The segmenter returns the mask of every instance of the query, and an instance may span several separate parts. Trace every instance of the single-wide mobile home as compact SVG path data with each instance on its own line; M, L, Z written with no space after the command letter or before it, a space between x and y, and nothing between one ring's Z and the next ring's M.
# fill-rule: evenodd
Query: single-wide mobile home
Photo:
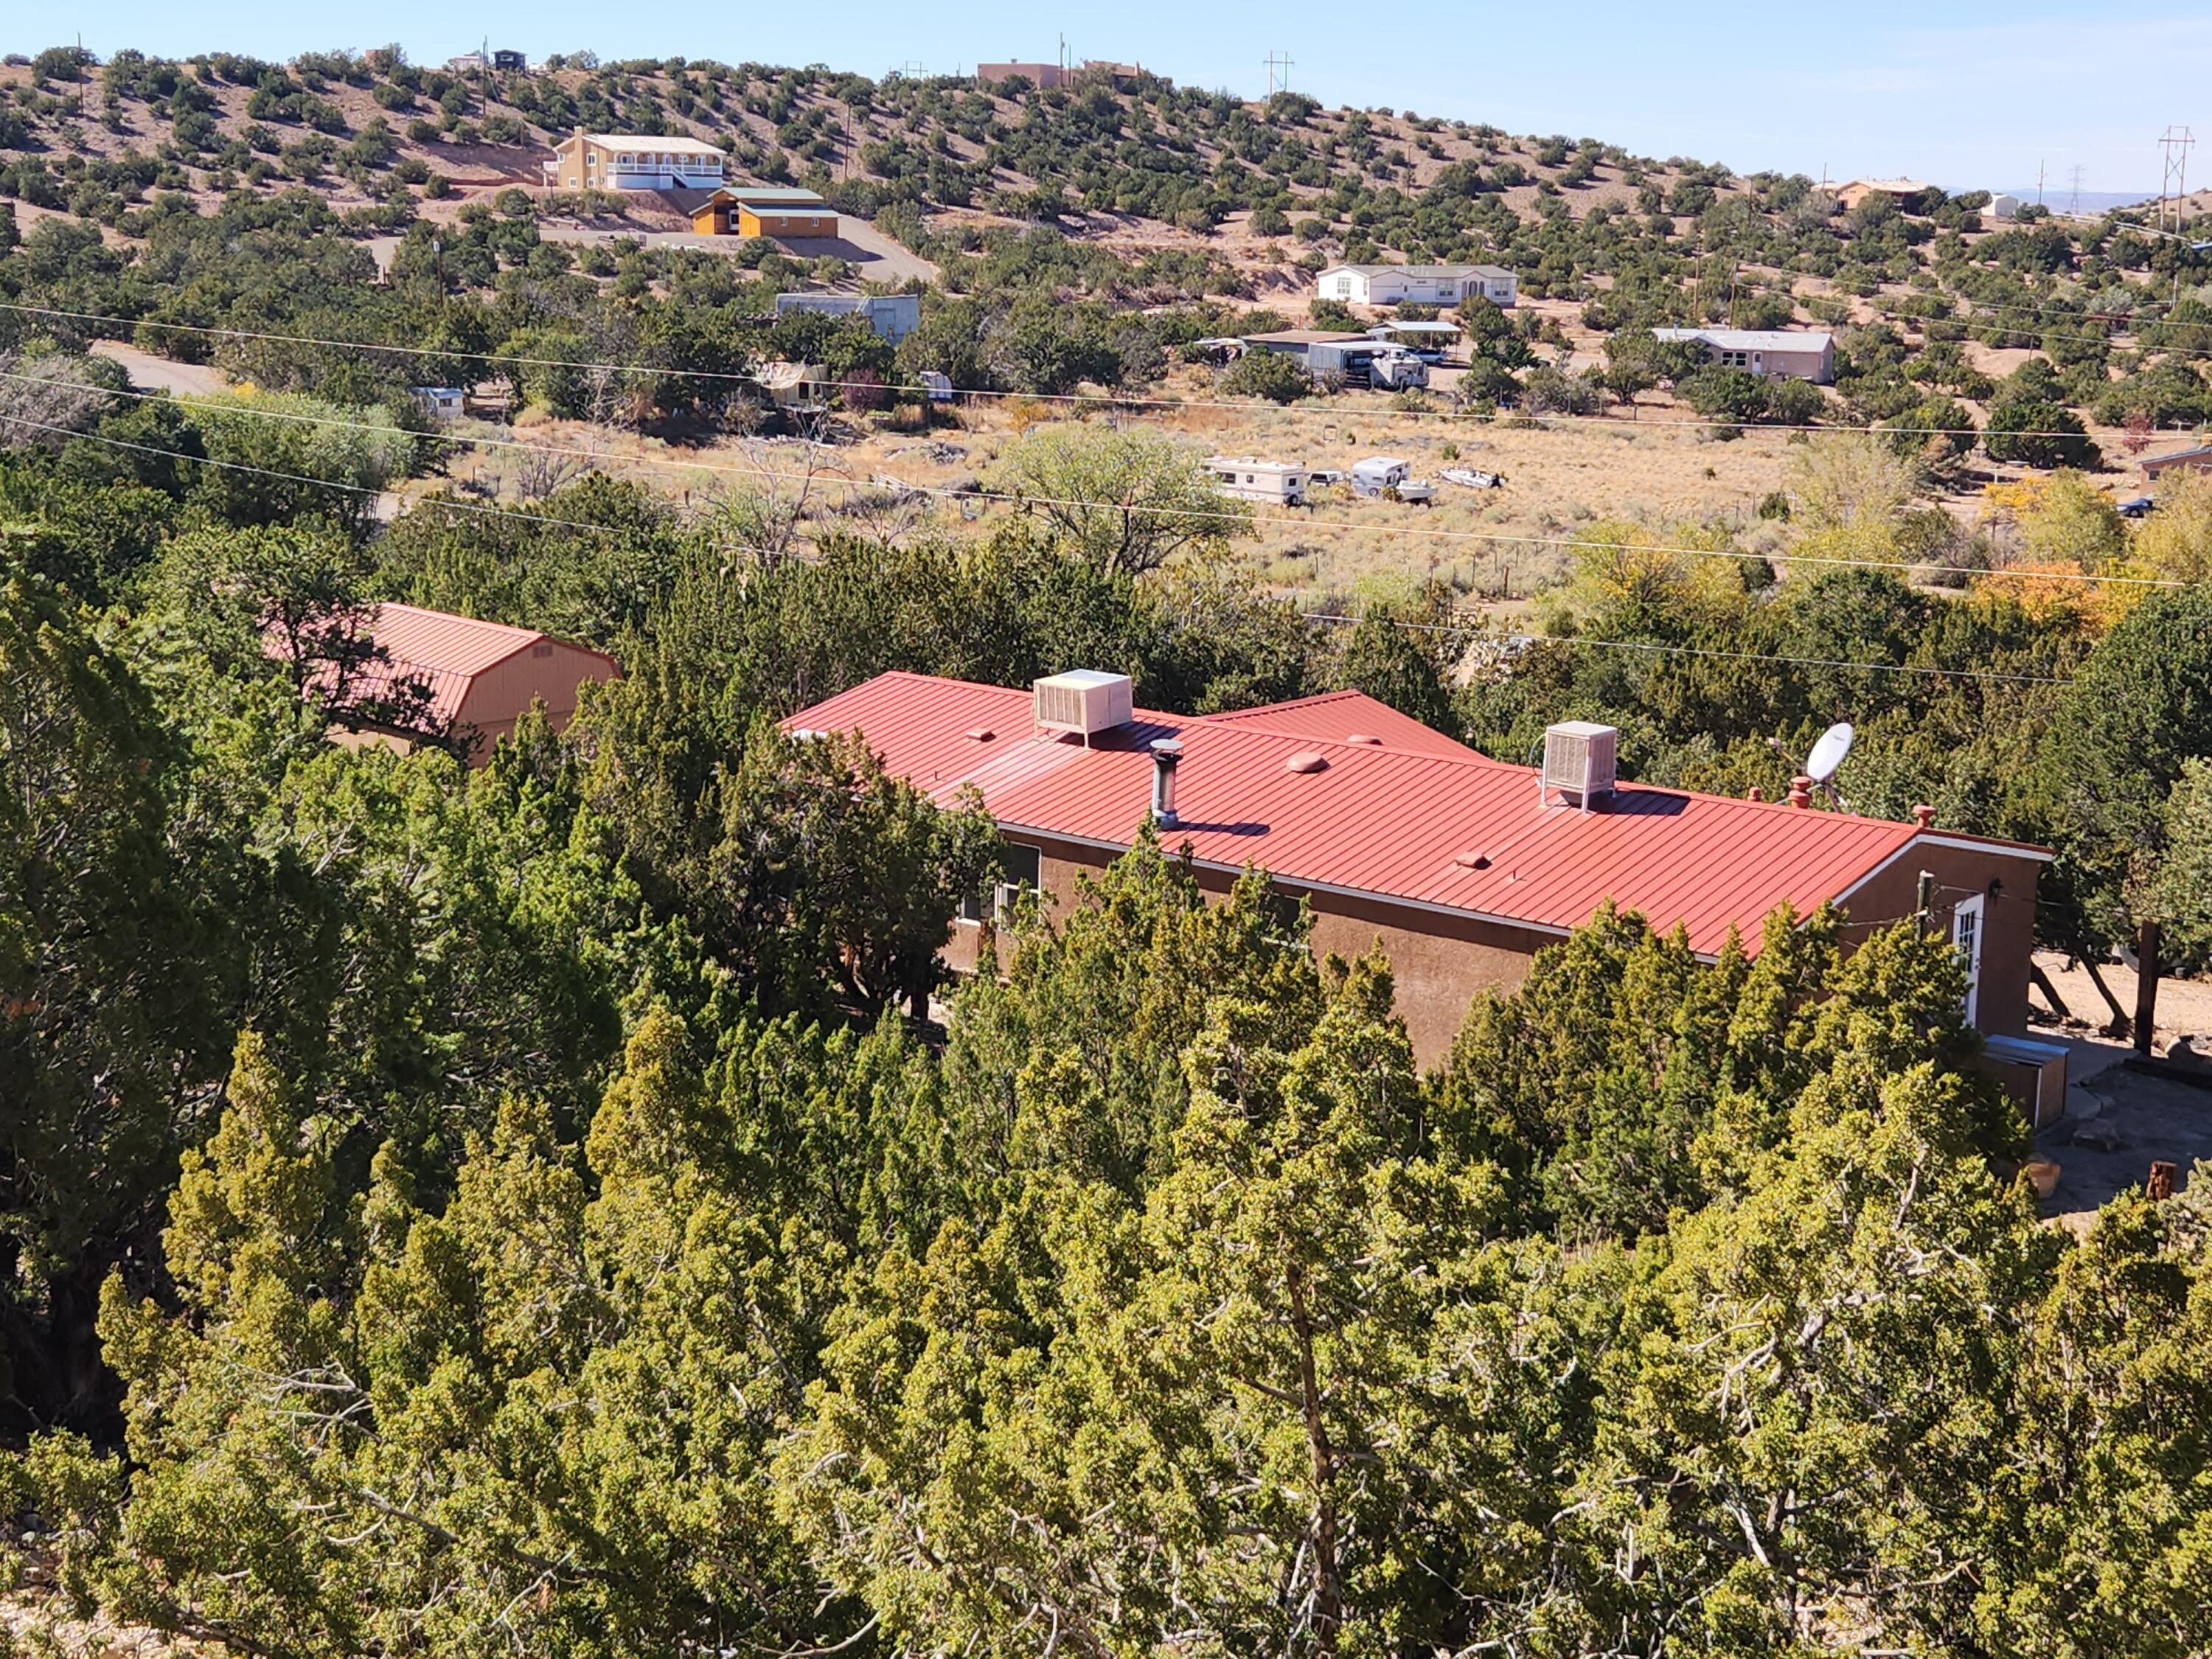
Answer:
M1661 328L1652 331L1656 338L1663 343L1695 343L1705 346L1707 363L1742 370L1764 378L1794 378L1826 385L1833 380L1833 337L1827 332L1809 331Z

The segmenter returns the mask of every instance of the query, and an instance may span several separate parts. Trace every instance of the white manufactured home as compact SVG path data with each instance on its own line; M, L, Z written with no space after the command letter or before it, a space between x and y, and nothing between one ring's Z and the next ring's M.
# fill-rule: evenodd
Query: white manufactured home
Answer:
M1217 487L1225 495L1272 505L1303 506L1310 479L1307 469L1299 465L1217 455L1208 459L1206 465Z
M1468 300L1482 299L1503 307L1511 307L1517 299L1517 279L1512 271L1493 264L1339 264L1324 269L1317 277L1316 296L1355 304L1384 307L1406 303L1455 305Z

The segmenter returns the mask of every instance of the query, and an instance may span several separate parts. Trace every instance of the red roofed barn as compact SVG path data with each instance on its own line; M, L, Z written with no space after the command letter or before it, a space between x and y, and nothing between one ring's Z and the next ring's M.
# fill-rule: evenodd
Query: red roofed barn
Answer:
M617 678L621 671L614 658L539 632L399 604L375 605L365 630L384 655L356 672L344 702L366 705L388 697L396 688L416 683L428 689L427 724L465 744L471 764L482 764L534 702L542 700L554 730L564 729L576 709L580 684ZM338 740L384 743L406 747L410 735L363 720Z
M1680 923L1700 956L1717 953L1732 928L1755 953L1765 917L1785 902L1803 915L1832 900L1846 908L1850 938L1913 915L1921 872L1932 877L1933 922L1960 944L1974 980L1968 1014L1985 1034L2025 1031L2036 875L2050 854L2033 847L1829 811L1614 782L1609 727L1554 726L1561 763L1595 755L1580 789L1561 788L1559 772L1496 762L1355 692L1204 718L1133 710L1125 677L1079 673L1041 681L1032 692L893 672L836 696L787 722L792 731L859 731L887 766L949 805L964 785L977 786L1009 845L1008 872L1071 904L1077 874L1100 870L1129 846L1149 812L1159 808L1164 842L1189 848L1204 884L1221 892L1248 862L1266 868L1281 892L1310 901L1315 949L1352 957L1380 939L1395 965L1400 1009L1422 1063L1442 1058L1479 991L1516 987L1537 951L1589 921L1607 900L1666 930ZM974 965L975 932L961 929L946 951L956 969Z

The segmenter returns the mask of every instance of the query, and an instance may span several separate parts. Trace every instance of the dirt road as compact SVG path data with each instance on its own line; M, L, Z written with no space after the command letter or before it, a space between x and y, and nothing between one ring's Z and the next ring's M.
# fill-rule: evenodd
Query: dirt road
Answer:
M184 363L160 357L121 342L103 339L93 342L88 349L122 366L134 386L144 390L165 390L178 397L206 396L222 393L228 386L221 373L210 366Z
M914 279L933 283L939 269L861 219L841 215L837 238L790 239L779 243L795 259L835 257L853 266L858 279L896 286ZM538 229L542 240L574 246L635 240L650 246L693 247L728 254L738 246L738 238L701 234L689 231L650 231L541 220ZM380 270L388 272L400 240L394 236L377 236L367 241Z

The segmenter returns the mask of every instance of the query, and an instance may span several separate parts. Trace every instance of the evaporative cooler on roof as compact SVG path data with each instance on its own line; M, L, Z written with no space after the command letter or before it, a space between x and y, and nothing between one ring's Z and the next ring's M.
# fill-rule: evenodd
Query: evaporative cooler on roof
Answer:
M1556 789L1571 798L1574 805L1589 811L1597 799L1613 792L1616 784L1617 731L1613 726L1586 721L1565 721L1546 727L1541 786L1545 799Z
M1034 683L1034 720L1039 729L1090 736L1128 724L1133 717L1133 684L1128 676L1079 669L1042 678Z

